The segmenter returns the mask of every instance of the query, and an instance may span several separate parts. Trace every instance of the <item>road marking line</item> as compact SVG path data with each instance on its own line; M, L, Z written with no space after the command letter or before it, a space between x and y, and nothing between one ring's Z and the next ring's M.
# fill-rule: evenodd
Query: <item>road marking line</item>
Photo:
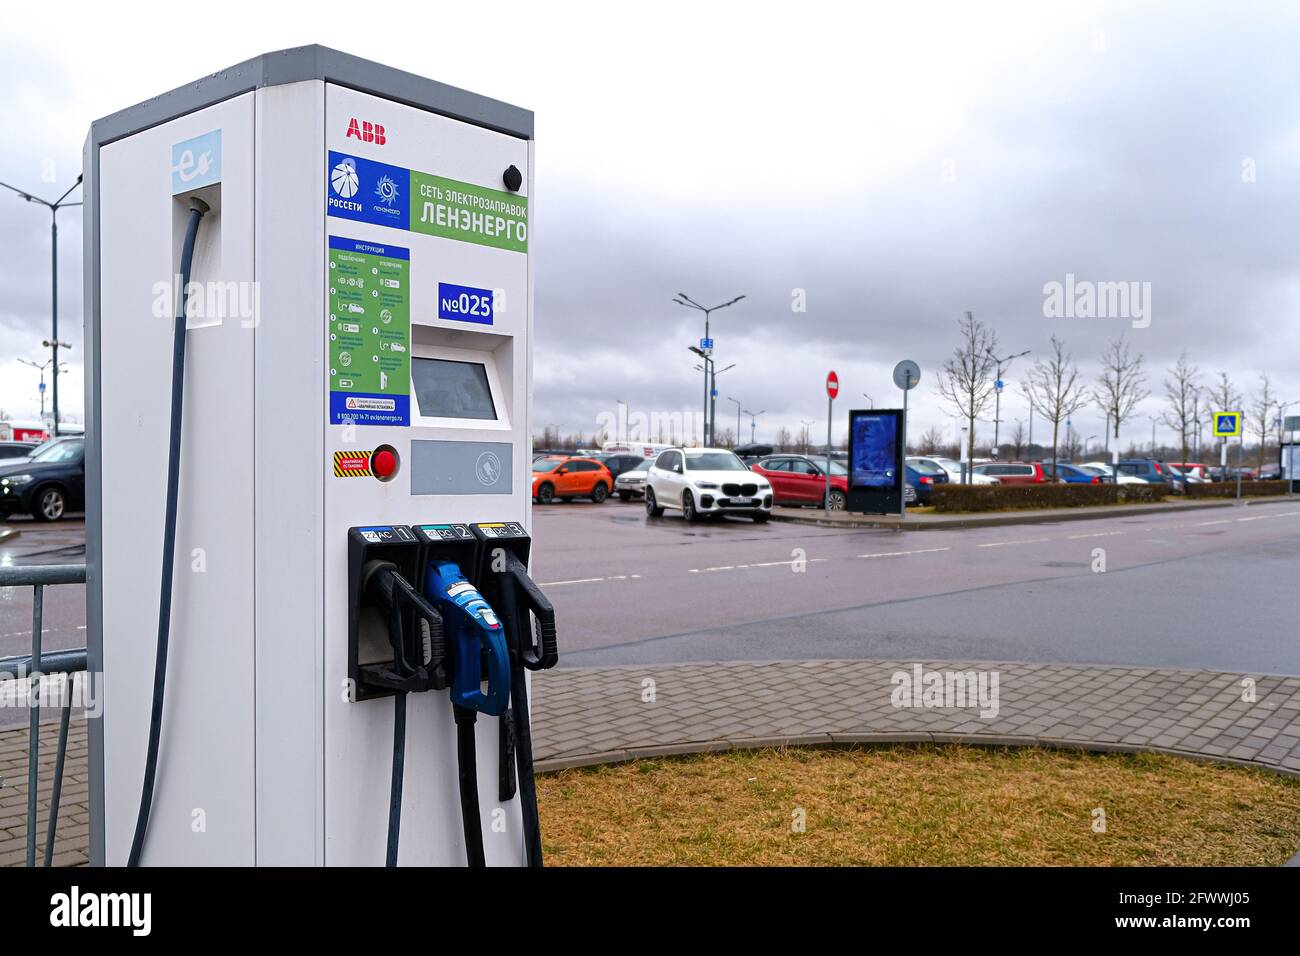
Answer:
M1273 517L1268 515L1260 515L1258 516L1246 517L1235 519L1238 521L1248 521L1265 520L1269 517Z
M1025 539L1012 541L984 543L976 546L982 548L986 548L1035 543L1047 542L1053 540L1052 538L1040 538L1038 539Z
M607 580L603 577L595 577L597 578L579 579L542 583L538 586L545 587L554 587L566 585L588 583L597 583Z
M1201 522L1191 525L1194 527L1202 527L1229 523L1229 519L1221 519L1221 520Z
M1112 531L1110 532L1093 533L1072 535L1066 536L1070 539L1081 539L1121 535L1125 533L1122 531Z
M717 566L701 568L688 569L688 573L696 574L745 569L773 567L792 567L798 559L725 566ZM815 563L826 562L829 558L812 558L803 559L803 563Z
M880 553L862 554L856 556L859 558L873 558L895 556L902 556L916 554L940 552L952 550L946 546L940 548L920 549L916 550Z

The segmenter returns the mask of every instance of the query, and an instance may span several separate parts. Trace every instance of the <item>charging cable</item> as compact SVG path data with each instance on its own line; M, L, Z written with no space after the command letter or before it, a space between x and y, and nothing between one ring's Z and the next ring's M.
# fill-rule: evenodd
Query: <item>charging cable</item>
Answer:
M174 327L169 450L157 644L148 745L140 805L128 865L134 867L139 864L149 823L155 783L163 710L170 628L180 464L186 334L186 301L196 236L200 220L210 207L201 200L192 197L180 263L179 308Z

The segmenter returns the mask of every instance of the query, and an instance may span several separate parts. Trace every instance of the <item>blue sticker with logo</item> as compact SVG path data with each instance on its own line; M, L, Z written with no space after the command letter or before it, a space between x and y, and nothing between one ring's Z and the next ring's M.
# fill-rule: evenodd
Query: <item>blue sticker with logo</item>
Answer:
M438 286L438 315L440 319L472 322L492 326L494 319L493 292L489 290L441 282Z
M217 129L196 137L174 144L171 150L171 173L172 195L176 195L221 182L221 130Z
M407 169L330 150L328 154L327 187L327 214L332 216L405 230L409 227L410 205L410 173Z

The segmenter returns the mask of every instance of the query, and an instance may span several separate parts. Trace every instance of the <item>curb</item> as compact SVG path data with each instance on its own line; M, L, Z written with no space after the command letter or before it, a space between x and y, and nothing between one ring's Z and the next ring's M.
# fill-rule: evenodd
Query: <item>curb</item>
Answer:
M808 516L772 512L770 520L792 524L852 530L863 529L885 529L899 531L925 531L1036 524L1087 520L1239 507L1234 499L1223 501L1212 501L1157 505L1117 505L1107 511L1084 511L1066 508L1057 509L1058 513L996 513L946 519L928 516L910 522L884 516L858 519L827 519L815 511ZM1286 502L1286 498L1270 497L1255 499L1243 499L1243 506Z
M835 733L733 738L725 740L685 741L675 744L637 747L559 756L536 761L535 771L543 773L654 758L728 751L797 747L833 749L902 744L924 744L970 746L1035 748L1093 753L1152 754L1177 757L1217 765L1264 770L1293 779L1300 779L1300 771L1254 761L1170 748L1080 739L1009 735L986 735L943 732L868 732L864 733ZM1300 852L1292 861L1300 867Z

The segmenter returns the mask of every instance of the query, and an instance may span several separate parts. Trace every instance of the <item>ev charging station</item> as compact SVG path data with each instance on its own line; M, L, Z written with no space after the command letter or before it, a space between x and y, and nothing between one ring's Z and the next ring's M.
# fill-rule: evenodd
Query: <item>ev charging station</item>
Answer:
M88 653L103 714L90 722L91 859L98 864L223 865L540 864L527 715L528 672L555 664L554 613L529 576L533 126L531 112L315 45L263 55L95 122L85 145L86 237Z

